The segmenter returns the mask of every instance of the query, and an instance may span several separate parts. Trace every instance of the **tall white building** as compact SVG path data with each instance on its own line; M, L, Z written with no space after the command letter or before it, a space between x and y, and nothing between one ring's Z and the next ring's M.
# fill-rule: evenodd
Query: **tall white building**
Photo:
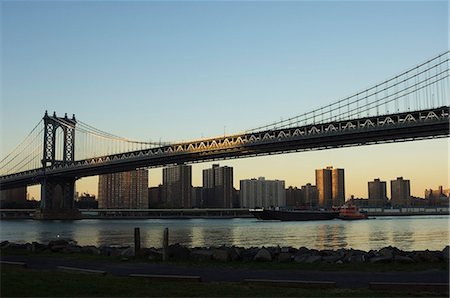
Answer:
M278 206L285 206L286 204L285 181L281 180L267 180L263 177L259 177L258 179L254 179L240 180L240 192L241 208L248 208Z

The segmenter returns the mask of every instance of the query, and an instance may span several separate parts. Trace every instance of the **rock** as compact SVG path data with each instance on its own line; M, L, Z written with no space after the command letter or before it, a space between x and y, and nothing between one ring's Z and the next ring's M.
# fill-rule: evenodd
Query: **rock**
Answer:
M393 259L392 257L384 256L380 256L378 257L374 257L370 259L369 260L370 263L388 263L392 261Z
M450 247L447 245L442 251L440 255L441 259L442 259L447 262L449 262L449 251Z
M13 249L17 249L21 250L22 249L26 249L26 248L25 244L10 243L8 246L8 248Z
M5 249L3 248L7 248L9 247L11 243L8 241L2 241L0 244L0 248Z
M365 255L363 254L357 254L353 255L347 259L347 262L352 263L362 263L366 261L367 259Z
M57 252L61 251L66 248L69 244L69 243L67 240L63 239L56 239L58 240L53 240L48 243L48 248L53 252Z
M261 248L256 254L253 259L255 261L272 261L272 256L269 251L265 248Z
M252 247L252 248L242 250L241 254L242 256L242 260L245 261L253 261L254 258L259 250L260 249L256 248Z
M238 261L242 259L242 253L240 248L236 247L231 247L228 251L230 258L231 261Z
M81 253L82 249L81 246L75 245L71 245L67 246L67 247L63 249L63 252L68 253Z
M31 251L34 252L41 252L47 249L49 247L43 244L41 244L37 242L32 242L31 247Z
M437 251L432 251L426 250L424 251L416 251L413 255L413 259L418 262L431 262L431 263L435 262L439 262L440 260L439 256L441 255L441 252Z
M280 253L281 253L281 249L280 246L275 246L277 247L270 247L266 248L270 253L272 256L277 255Z
M300 247L298 250L296 255L311 254L309 249L305 247Z
M100 251L97 247L91 245L89 246L85 246L81 247L81 253L91 254L96 255L100 255L101 252Z
M337 252L336 254L322 257L322 259L324 262L331 263L335 263L339 260L341 260L342 256L340 256Z
M334 263L339 264L343 264L343 261L342 260L338 260Z
M100 253L102 255L114 257L120 257L123 251L131 247L128 245L122 246L124 245L103 245L99 247Z
M153 248L141 248L141 255L148 258L150 260L162 260L162 251L152 247Z
M198 261L204 261L211 260L213 255L213 252L209 250L205 249L197 249L199 250L195 250L191 251L190 256L191 259Z
M283 263L287 262L291 262L293 258L293 254L292 254L288 252L282 252L278 255L277 260L278 262Z
M221 261L225 262L230 260L230 256L228 250L226 249L214 249L213 252L212 258L215 260Z
M120 256L128 258L130 257L134 257L135 255L135 253L134 248L130 247L128 248L127 248L121 251Z
M306 259L310 256L312 256L308 254L304 254L298 255L298 254L294 256L294 262L298 263L302 263L305 262Z
M400 263L406 263L404 264L411 263L415 263L415 261L411 258L406 256L396 255L394 257L394 261Z
M313 263L318 262L322 260L322 257L318 255L314 255L310 254L308 255L297 255L294 257L294 261L298 263Z
M313 255L311 257L310 255L307 259L306 257L305 263L313 263L320 262L322 258L321 256Z
M177 243L173 245L170 245L169 248L169 257L177 259L187 260L189 257L190 253L191 253L189 249Z
M394 249L391 247L386 247L381 249L380 249L378 253L379 253L380 256L392 258L394 254Z
M282 247L281 249L281 253L297 253L297 249L294 248L289 246L290 247Z

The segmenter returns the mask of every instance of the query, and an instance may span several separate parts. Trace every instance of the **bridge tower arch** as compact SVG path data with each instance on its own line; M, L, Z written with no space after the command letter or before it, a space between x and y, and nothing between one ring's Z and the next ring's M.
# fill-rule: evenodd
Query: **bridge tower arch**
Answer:
M35 219L78 219L82 217L74 205L74 198L76 177L68 176L46 177L45 171L54 166L67 164L75 161L75 130L76 122L75 115L71 118L67 118L67 114L63 117L57 117L55 111L51 117L46 112L43 118L44 122L44 143L42 163L44 174L41 180L41 202L39 210L35 215ZM62 129L63 133L62 155L62 159L59 159L56 153L58 149L56 137L58 129Z
M74 114L72 118L68 118L66 113L64 117L57 117L54 111L53 116L49 116L46 110L43 118L44 122L44 146L42 164L44 168L62 163L74 162L75 158L75 129L76 121ZM58 128L61 128L63 132L63 160L56 160L56 133Z

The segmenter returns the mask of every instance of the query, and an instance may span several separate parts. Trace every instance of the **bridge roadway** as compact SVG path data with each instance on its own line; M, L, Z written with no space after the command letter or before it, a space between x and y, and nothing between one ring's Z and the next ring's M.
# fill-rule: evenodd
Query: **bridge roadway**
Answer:
M4 189L36 184L40 183L43 178L54 177L75 177L76 179L88 176L131 170L142 167L158 167L175 164L210 161L263 155L326 149L365 145L448 137L450 128L449 121L449 106L439 108L377 116L279 129L212 138L168 145L160 147L81 160L28 171L0 177L0 189Z

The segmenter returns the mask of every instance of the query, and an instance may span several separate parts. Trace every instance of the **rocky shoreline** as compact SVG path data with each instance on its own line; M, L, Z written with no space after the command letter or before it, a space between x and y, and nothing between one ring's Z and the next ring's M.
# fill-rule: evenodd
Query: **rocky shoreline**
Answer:
M408 264L424 262L430 263L449 262L449 245L441 251L422 250L418 251L403 251L395 247L390 246L377 250L364 251L352 249L322 250L310 249L303 247L298 248L288 247L255 247L247 248L232 246L190 248L177 244L168 245L168 260L208 261L213 260L225 262L252 262L303 263L333 263L337 264L350 263L399 263ZM45 244L36 242L21 244L4 241L0 243L0 250L22 250L36 253L49 252L54 252L71 254L76 253L102 256L119 257L124 260L136 256L156 261L163 259L163 248L142 248L136 252L133 246L105 245L97 247L92 245L81 246L72 240L57 239Z

